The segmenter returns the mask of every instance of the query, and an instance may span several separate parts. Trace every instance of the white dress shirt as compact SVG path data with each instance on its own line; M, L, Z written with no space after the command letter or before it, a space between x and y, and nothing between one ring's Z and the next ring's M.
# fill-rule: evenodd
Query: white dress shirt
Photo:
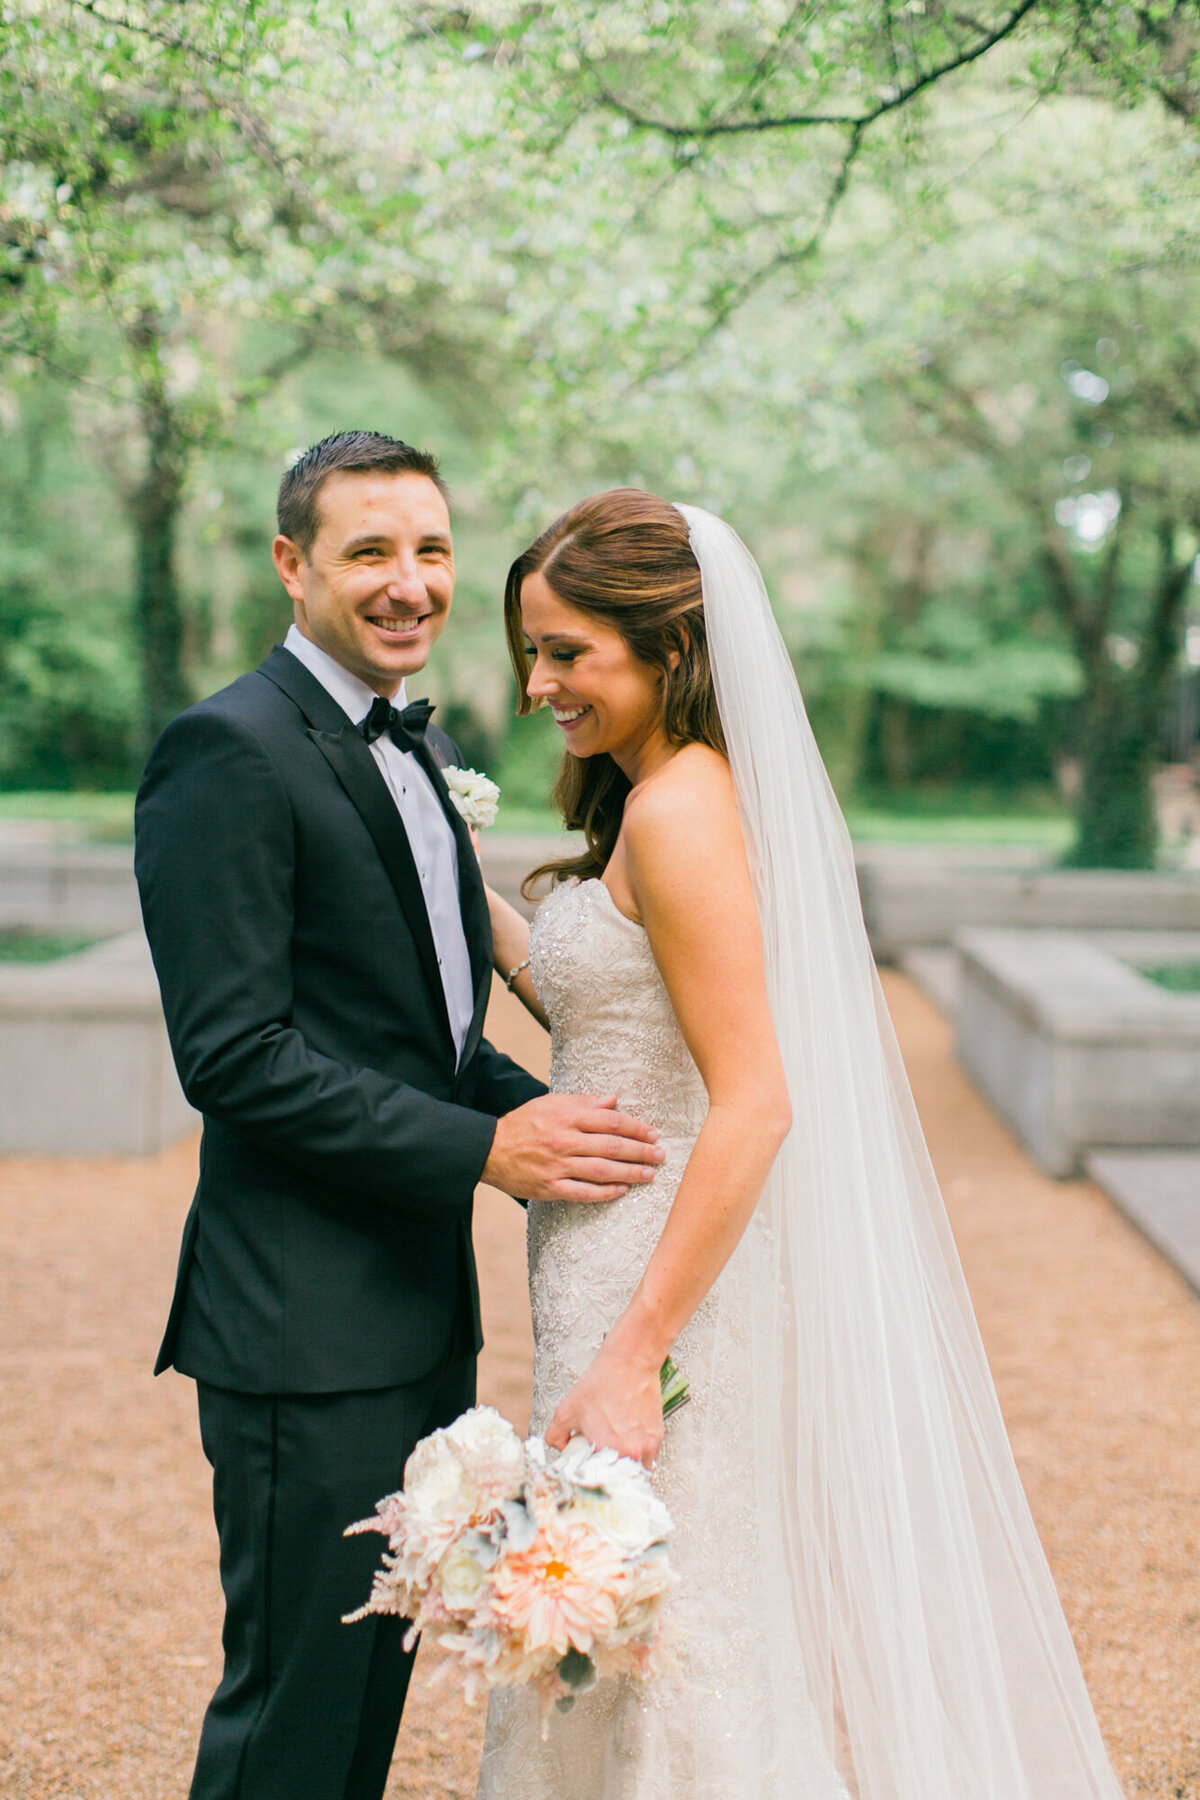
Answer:
M414 753L402 751L385 731L370 747L400 815L419 872L457 1055L461 1054L474 1009L473 983L460 906L456 839L426 771ZM377 697L375 692L292 625L283 644L315 677L355 725L362 722ZM407 704L405 683L391 701L400 710Z

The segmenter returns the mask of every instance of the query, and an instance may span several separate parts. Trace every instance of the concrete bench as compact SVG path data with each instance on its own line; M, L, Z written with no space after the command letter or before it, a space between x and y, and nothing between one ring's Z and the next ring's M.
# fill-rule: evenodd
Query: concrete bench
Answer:
M61 846L33 843L0 843L0 925L19 925L46 932L125 933L139 926L141 917L133 869L132 846Z
M185 1100L174 1069L148 945L141 929L48 964L0 964L0 1155L147 1155L157 1153L200 1122Z
M1046 1172L1063 1178L1076 1172L1089 1151L1098 1147L1187 1147L1200 1145L1200 996L1165 991L1101 944L1061 930L967 929L956 937L961 962L956 1045L960 1063Z
M949 945L959 931L975 926L1080 931L1111 929L1200 930L1200 874L1193 872L1074 871L1035 865L966 864L930 853L921 858L883 857L861 847L857 857L860 890L869 935L876 960L893 963L912 945Z
M88 950L42 964L0 963L0 1155L149 1155L157 1152L200 1123L198 1115L186 1104L174 1070L155 975L143 931L130 846L58 846L38 843L0 843L0 923L45 932L120 933ZM527 912L531 910L519 897L519 882L531 867L582 842L568 837L485 835L482 840L489 878Z
M104 934L132 931L140 925L141 915L133 868L133 846L60 846L42 843L0 843L0 926L17 925L48 933L77 931ZM530 869L552 857L578 853L583 847L582 834L515 834L484 832L481 837L483 864L489 881L525 912L532 910L519 894L520 883Z

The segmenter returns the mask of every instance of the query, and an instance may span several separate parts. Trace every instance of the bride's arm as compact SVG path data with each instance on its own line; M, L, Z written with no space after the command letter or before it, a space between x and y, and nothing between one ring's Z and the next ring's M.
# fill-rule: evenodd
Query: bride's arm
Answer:
M529 924L519 912L490 887L485 886L491 919L493 943L493 967L507 981L512 971L527 963L529 939ZM511 989L530 1013L545 1027L549 1028L547 1017L537 997L528 966L522 968L511 984Z
M688 754L666 780L654 782L627 809L623 835L629 884L682 1031L708 1090L709 1108L663 1230L633 1297L584 1375L562 1401L545 1436L561 1446L572 1432L652 1464L663 1435L658 1371L672 1344L718 1276L745 1229L792 1118L766 994L760 928L729 771L715 753Z

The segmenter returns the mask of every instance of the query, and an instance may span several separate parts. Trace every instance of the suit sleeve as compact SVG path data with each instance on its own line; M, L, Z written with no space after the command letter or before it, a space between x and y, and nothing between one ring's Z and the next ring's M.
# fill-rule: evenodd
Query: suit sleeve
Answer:
M482 1111L500 1116L547 1092L546 1085L483 1038L478 1051L476 1082L476 1099Z
M458 1209L479 1178L494 1136L495 1117L434 1098L368 1067L349 1067L317 1051L292 1023L291 947L295 856L291 805L274 763L252 730L220 714L194 710L171 722L154 748L138 798L136 868L146 928L157 971L172 1048L184 1091L191 1105L282 1159L338 1187L355 1187L398 1205Z

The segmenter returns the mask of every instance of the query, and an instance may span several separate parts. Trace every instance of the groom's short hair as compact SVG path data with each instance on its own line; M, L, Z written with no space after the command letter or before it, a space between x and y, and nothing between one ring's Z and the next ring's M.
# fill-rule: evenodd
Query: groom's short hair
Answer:
M297 545L307 560L320 527L318 500L324 481L335 472L415 473L429 478L448 501L448 491L435 456L392 437L375 431L343 431L326 437L294 460L281 480L277 501L277 531Z

